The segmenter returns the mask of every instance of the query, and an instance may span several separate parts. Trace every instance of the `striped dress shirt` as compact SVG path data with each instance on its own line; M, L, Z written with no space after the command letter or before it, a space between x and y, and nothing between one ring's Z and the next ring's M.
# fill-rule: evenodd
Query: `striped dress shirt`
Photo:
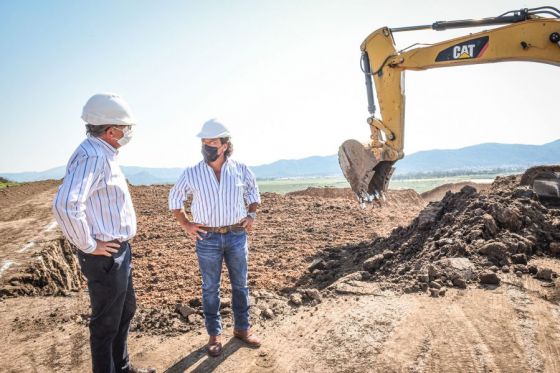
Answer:
M182 209L189 195L193 195L191 210L194 222L210 227L221 227L235 224L247 216L246 204L260 203L260 195L254 175L247 166L234 160L227 159L222 167L219 183L213 170L206 162L202 161L195 166L186 168L170 192L169 197L169 210Z
M92 253L96 248L96 240L107 241L117 240L122 241L131 239L136 233L136 217L126 180L117 162L118 151L106 142L98 138L90 136L80 144L71 157L66 169L66 174L53 202L53 213L65 236L77 247L85 253Z

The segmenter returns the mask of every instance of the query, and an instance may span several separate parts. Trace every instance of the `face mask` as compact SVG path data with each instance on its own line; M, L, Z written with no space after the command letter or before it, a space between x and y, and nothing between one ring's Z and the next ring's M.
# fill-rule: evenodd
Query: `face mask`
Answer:
M214 147L204 144L202 148L202 154L206 162L213 162L218 159L219 156L218 151L219 147Z
M121 147L129 143L133 136L132 131L133 130L129 128L131 127L125 127L125 129L121 130L123 132L123 136L119 139L118 138L117 142Z

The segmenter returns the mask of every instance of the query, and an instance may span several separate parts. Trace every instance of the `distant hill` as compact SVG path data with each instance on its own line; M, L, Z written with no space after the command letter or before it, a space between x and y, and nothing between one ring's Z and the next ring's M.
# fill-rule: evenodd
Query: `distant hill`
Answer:
M452 150L437 150L423 151L412 154L397 163L397 174L403 175L412 173L463 170L482 170L502 168L524 168L539 164L560 164L560 139L556 141L542 145L501 144L495 143L488 143Z
M488 170L517 170L540 164L560 164L560 139L547 144L537 145L503 144L491 143L481 144L453 150L433 150L417 152L406 156L396 164L395 176L402 177L409 175L417 175L425 173L454 172L466 171L477 172ZM259 178L311 177L320 176L343 176L339 167L337 155L319 157L311 157L298 160L282 160L266 165L251 167Z
M129 182L135 185L164 184L169 183L174 183L178 178L182 170L181 168L153 168L129 166L123 166L122 169ZM52 179L62 179L65 173L65 166L61 166L40 172L2 173L0 175L10 180L21 182L25 182Z
M265 165L251 167L256 176L261 179L274 178L312 177L331 176L338 176L342 175L338 162L337 156L314 156L296 160L281 160Z
M419 152L408 155L396 164L395 176L401 178L416 176L424 174L434 174L446 172L480 172L500 169L505 170L518 170L540 164L560 164L560 139L543 145L501 144L495 143L486 143L453 150L432 150ZM336 155L330 156L314 156L296 160L280 160L269 164L250 167L259 179L343 176ZM124 166L123 171L130 182L135 185L146 184L156 184L175 183L181 172L182 168L152 168ZM18 182L33 181L49 179L61 179L64 175L65 167L59 167L40 172L0 173L2 177Z

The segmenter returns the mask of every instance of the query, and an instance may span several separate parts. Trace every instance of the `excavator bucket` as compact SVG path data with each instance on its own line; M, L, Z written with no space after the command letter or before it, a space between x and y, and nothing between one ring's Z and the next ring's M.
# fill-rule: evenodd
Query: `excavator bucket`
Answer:
M556 207L560 207L560 165L551 165L549 166L538 166L527 169L523 175L522 175L520 184L530 186L541 201L542 202L547 205Z
M340 146L338 154L340 166L352 189L356 194L360 203L369 202L384 198L383 195L387 189L390 178L394 170L393 165L396 161L385 161L376 158L371 148L362 144L355 140L347 140Z

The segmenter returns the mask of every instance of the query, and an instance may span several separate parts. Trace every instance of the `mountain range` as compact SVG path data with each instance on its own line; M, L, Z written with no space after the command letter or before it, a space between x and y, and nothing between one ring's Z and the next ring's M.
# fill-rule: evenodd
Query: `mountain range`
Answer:
M487 143L451 150L430 150L413 153L396 163L395 177L404 178L426 174L435 174L445 172L480 172L500 169L504 170L520 170L534 165L545 164L560 164L560 139L546 144L535 145ZM294 160L281 160L268 164L251 167L258 179L318 177L342 176L336 155L330 156L315 156ZM180 168L155 168L123 166L123 171L130 182L135 185L175 183L182 169ZM61 179L64 175L65 167L62 166L40 172L0 173L1 177L20 182L50 179Z

